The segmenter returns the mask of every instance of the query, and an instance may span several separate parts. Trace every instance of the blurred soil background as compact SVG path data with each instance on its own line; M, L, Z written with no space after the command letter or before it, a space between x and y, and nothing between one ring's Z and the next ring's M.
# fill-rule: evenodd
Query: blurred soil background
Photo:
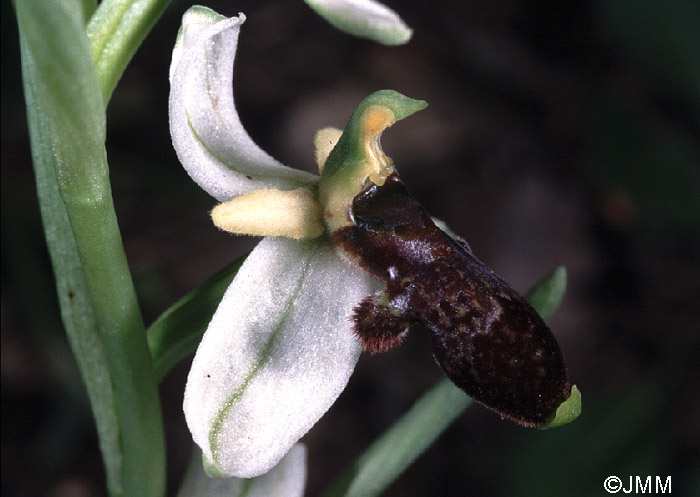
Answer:
M326 125L342 127L360 98L386 87L429 102L428 108L385 132L383 143L413 195L469 242L476 255L522 292L558 265L566 265L570 283L563 304L550 323L568 360L570 376L583 392L583 414L574 424L547 432L520 428L474 405L386 492L385 496L602 496L606 476L672 476L672 495L700 495L700 299L700 6L696 0L505 0L387 1L416 32L408 46L384 47L337 32L298 0L206 2L228 17L244 11L248 17L240 38L234 82L236 101L244 124L261 147L286 164L314 171L312 132ZM2 3L2 491L4 497L105 496L104 477L89 406L62 328L35 194L21 84L17 29L9 0ZM109 106L107 147L117 213L147 325L180 297L254 245L255 240L221 233L207 219L214 202L187 177L171 147L167 113L169 56L187 2L174 0L127 70ZM309 449L308 497L316 495L441 376L422 331L414 330L404 345L386 354L362 357L345 393L305 439ZM189 363L177 366L162 385L169 458L169 492L174 495L192 448L180 406Z

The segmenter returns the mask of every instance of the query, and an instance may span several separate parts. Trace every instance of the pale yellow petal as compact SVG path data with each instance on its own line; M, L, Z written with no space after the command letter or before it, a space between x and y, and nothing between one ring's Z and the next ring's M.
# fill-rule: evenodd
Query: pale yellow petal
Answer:
M222 230L237 234L256 236L282 236L296 239L309 238L314 238L321 235L323 231L322 218L322 208L309 189L302 188L289 191L273 190L258 190L241 195L219 205L212 210L211 215L213 223Z

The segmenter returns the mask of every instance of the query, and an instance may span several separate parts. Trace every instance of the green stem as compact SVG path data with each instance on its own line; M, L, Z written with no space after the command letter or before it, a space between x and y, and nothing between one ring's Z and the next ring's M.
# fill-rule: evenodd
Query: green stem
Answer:
M83 318L94 321L104 354L78 358L79 362L93 359L101 362L97 367L108 372L113 393L112 406L93 405L98 425L115 424L110 431L118 440L116 447L101 440L107 471L119 470L120 475L108 475L111 495L158 497L164 494L165 468L165 450L159 397L138 303L123 248L112 201L105 147L105 123L104 106L83 28L81 4L70 0L20 0L15 3L23 51L23 63L28 113L32 134L33 158L38 158L45 183L38 191L43 212L54 202L62 200L66 215L43 217L48 241L56 230L71 230L74 246L53 244L52 255L60 291L69 291L58 299L63 306L79 299L86 306ZM67 246L75 256L78 267L66 268L61 265L58 251ZM63 284L76 274L66 274L70 269L83 278L81 284L66 288ZM75 346L73 351L79 356L88 352ZM64 318L76 309L62 308ZM44 167L53 165L53 177Z
M132 57L138 48L167 6L170 0L105 0L100 3L89 23L86 30L89 41L93 61L97 74L103 100L106 106L118 82Z

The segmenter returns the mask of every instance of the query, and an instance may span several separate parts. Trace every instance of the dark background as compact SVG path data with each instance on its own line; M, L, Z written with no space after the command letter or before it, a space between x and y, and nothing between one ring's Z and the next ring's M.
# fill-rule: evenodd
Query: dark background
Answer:
M547 432L519 428L478 406L472 407L386 492L386 496L602 496L606 476L672 476L672 495L699 495L700 370L700 8L695 0L524 1L514 0L390 1L415 32L410 44L388 48L338 33L299 1L206 2L225 16L246 12L236 64L235 93L243 123L260 146L287 165L314 171L312 133L327 124L342 127L360 98L387 87L429 102L429 107L386 132L383 143L413 195L469 242L477 255L522 292L557 265L565 264L570 278L567 294L551 324L567 358L572 379L583 392L583 414L574 424ZM103 473L89 407L61 325L36 201L21 86L16 24L9 1L2 6L2 496L105 496ZM188 2L174 1L135 57L116 90L108 110L108 148L114 196L125 246L148 325L175 300L255 244L215 230L206 213L215 203L188 178L171 147L167 121L168 69L177 27ZM383 355L363 356L343 396L304 440L309 448L308 496L316 495L441 376L421 330L415 330L403 346ZM169 489L173 495L192 447L180 407L188 363L170 373L162 388L169 454Z

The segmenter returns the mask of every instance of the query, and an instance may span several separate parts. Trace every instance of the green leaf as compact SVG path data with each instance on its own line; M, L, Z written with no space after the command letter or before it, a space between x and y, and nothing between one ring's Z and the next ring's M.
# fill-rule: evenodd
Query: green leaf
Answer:
M89 40L92 56L105 106L109 100L113 91L132 57L144 39L167 6L170 0L103 0L97 8L87 27L87 35Z
M433 442L473 401L446 378L440 381L430 390L396 423L379 438L370 447L336 482L324 495L324 497L370 497L378 495L391 483L421 454L430 446Z
M75 241L63 203L58 191L50 147L50 134L43 111L37 98L33 64L24 43L21 39L25 95L27 103L29 128L35 177L47 243L56 279L57 292L64 326L86 388L96 422L100 445L106 470L107 482L111 495L121 494L121 451L119 447L119 428L114 407L114 392L104 349L98 333L97 325Z
M21 39L28 114L42 211L47 214L43 220L59 288L63 314L84 375L97 371L100 384L95 385L92 378L87 378L100 435L108 438L101 440L111 493L115 495L154 497L164 494L164 444L159 398L144 330L113 207L104 143L105 135L104 106L83 28L82 4L76 1L58 0L47 3L42 0L22 0L15 3ZM103 351L94 350L86 343L101 343ZM106 392L95 396L95 389L110 390L114 396Z
M335 481L322 496L326 497L372 497L380 494L421 454L425 451L444 430L467 408L473 404L472 400L446 378L441 380L430 390L405 414L361 455L355 463ZM540 313L547 312L551 315L561 301L566 285L566 274L563 267L559 267L536 284L528 293L528 300ZM576 390L579 401L578 407L580 412L580 396Z
M147 339L153 362L155 373L158 380L162 380L172 367L189 354L194 353L208 325L226 290L237 273L246 256L243 256L214 275L201 285L189 293L164 312L147 330Z
M567 274L564 266L559 266L532 287L525 296L529 303L536 309L543 319L547 320L558 308L565 293L567 281Z

